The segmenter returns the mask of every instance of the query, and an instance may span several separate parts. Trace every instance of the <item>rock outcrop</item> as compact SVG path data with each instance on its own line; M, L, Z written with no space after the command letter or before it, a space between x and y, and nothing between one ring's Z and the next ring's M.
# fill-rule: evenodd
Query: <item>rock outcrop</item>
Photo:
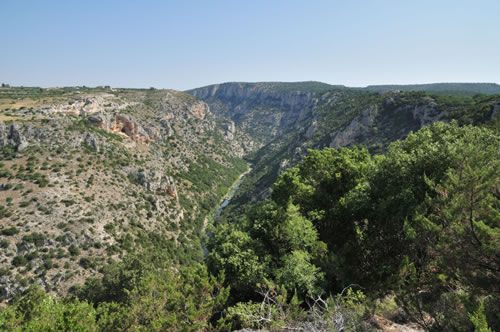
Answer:
M0 146L13 145L16 147L17 151L21 151L27 146L27 142L21 133L19 128L17 124L6 125L2 122L0 122Z
M494 118L500 109L500 104L496 103L493 106L493 108L491 116L492 120Z
M189 106L188 110L193 116L201 120L205 119L206 114L210 112L209 108L207 104L202 102L198 102Z
M151 171L142 171L137 174L138 181L149 191L158 192L163 192L167 193L170 198L177 198L177 188L174 180L172 177L164 175L159 172Z
M119 111L136 104L133 102L118 102L115 96L111 94L100 94L86 97L82 97L76 100L63 104L59 104L42 108L37 111L44 114L62 114L86 116L104 111Z
M101 151L100 150L100 147L97 139L96 136L90 133L87 133L84 140L85 144L86 144L91 147L97 152Z
M132 116L125 114L113 114L99 113L88 117L88 121L96 127L113 133L122 133L137 142L143 143L147 143L158 140L160 137L160 130L152 126L145 128L139 124Z
M378 110L376 106L373 106L369 108L362 111L360 115L353 119L349 125L343 129L332 133L333 139L329 145L329 147L337 148L351 145L358 141L361 136L369 134L374 123L376 117L378 113Z
M437 104L431 101L427 104L423 105L418 105L412 108L412 113L414 118L420 122L420 127L427 126L439 120L442 114L437 108Z

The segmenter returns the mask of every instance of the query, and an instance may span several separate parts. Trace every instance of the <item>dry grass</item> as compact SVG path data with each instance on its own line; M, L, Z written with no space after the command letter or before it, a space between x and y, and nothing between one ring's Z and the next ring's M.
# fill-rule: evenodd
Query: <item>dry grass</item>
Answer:
M23 117L15 116L11 116L1 115L0 113L0 121L10 121L19 120L23 119Z

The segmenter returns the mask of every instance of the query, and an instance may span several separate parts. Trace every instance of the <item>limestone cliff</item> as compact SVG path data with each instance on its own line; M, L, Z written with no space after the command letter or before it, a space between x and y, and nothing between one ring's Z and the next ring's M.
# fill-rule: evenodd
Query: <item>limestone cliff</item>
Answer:
M235 125L250 137L255 144L247 148L251 149L266 143L289 129L294 127L298 122L303 121L309 116L314 105L313 92L290 89L283 90L271 83L223 83L187 91L192 95L207 102L214 113L218 115L234 121Z

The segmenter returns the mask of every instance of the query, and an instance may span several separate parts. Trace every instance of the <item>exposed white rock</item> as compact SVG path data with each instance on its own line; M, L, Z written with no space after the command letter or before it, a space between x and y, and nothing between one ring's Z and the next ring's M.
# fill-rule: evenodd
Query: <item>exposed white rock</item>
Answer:
M412 110L413 118L420 121L420 125L421 127L429 125L433 123L439 119L441 115L437 109L437 105L433 102L431 103L417 106Z
M0 146L12 145L16 146L17 151L20 151L26 147L27 143L24 137L21 133L19 128L17 124L6 125L2 122L0 122Z
M92 114L105 111L119 111L138 103L125 102L127 103L117 103L114 95L110 94L101 94L99 95L94 95L90 97L80 98L72 102L69 102L65 104L60 104L42 108L38 110L39 113L46 114L54 114L58 113L65 114L86 116Z
M494 118L498 111L499 109L500 111L500 104L494 104L493 106L493 110L491 116L491 118Z
M362 111L360 115L353 119L349 125L343 129L334 133L333 139L329 145L329 147L336 148L347 146L352 144L356 142L356 138L360 136L369 132L373 124L378 113L377 107L373 106L369 108Z

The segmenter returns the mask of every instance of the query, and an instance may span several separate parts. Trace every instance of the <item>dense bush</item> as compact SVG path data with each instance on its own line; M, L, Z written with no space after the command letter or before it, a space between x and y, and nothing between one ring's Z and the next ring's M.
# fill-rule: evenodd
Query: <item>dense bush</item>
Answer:
M12 226L12 227L5 228L0 231L1 235L9 236L18 234L19 232L19 231L16 227ZM0 212L2 207L0 205Z
M66 298L58 301L36 288L31 289L22 297L6 308L0 309L0 330L4 331L160 331L173 330L196 331L207 328L214 313L221 310L227 298L227 290L222 287L221 280L209 276L205 268L201 265L176 269L169 265L165 256L157 253L150 253L137 256L128 256L120 263L111 264L105 271L103 279L91 279L81 288L73 289L79 298ZM91 300L93 305L86 301Z
M284 286L291 294L295 289L303 300L315 294L338 292L349 284L359 284L370 297L375 298L389 294L396 294L396 299L410 317L428 328L444 330L467 330L473 327L470 317L484 300L488 302L484 309L488 322L496 328L500 279L500 241L500 197L499 193L500 165L500 138L487 129L437 123L390 145L386 154L372 157L366 151L355 148L333 150L311 151L301 164L284 172L275 184L270 203L258 205L234 226L219 225L209 243L208 268L215 273L226 271L234 300L252 299L252 294L243 290L253 289L267 277Z

